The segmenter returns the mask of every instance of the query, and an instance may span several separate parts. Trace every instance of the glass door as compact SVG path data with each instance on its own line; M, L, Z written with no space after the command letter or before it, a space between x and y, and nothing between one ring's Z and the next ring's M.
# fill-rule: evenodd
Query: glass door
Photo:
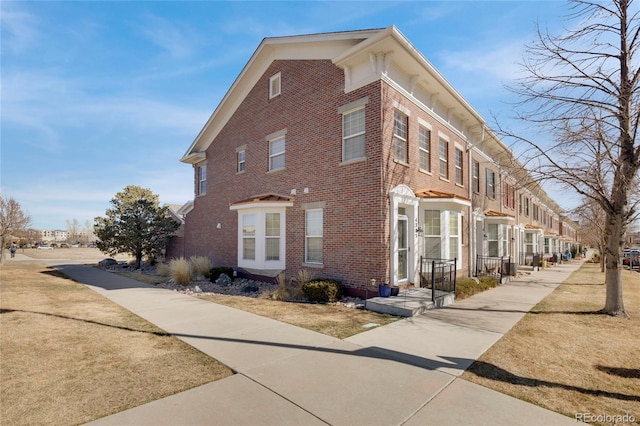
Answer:
M408 278L409 239L408 232L408 217L403 215L399 215L397 224L398 240L397 263L398 271L397 280L404 280Z

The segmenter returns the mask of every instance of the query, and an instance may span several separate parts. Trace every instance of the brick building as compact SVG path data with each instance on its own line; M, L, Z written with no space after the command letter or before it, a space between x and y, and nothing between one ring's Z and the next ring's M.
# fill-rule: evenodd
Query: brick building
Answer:
M274 278L281 270L294 277L301 268L313 275L340 279L355 294L360 294L372 279L398 286L416 283L421 256L456 260L460 274L469 274L479 253L517 257L529 250L542 251L545 234L550 239L552 227L542 222L539 211L534 221L529 203L525 217L522 196L558 217L559 209L534 182L522 187L523 179L514 170L510 151L487 128L483 119L394 26L382 29L264 39L181 160L193 165L195 196L185 219L183 253L209 257L215 265L234 266L241 273Z

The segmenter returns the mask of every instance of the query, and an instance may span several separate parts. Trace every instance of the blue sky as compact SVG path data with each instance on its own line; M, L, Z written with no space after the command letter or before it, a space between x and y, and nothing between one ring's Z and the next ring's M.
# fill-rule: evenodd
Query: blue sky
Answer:
M192 168L179 160L264 37L387 27L394 24L490 123L493 113L505 121L509 115L508 92L502 87L516 76L524 44L535 40L535 20L552 29L561 29L568 8L565 2L552 1L292 2L135 1L109 2L25 2L1 1L0 5L1 27L1 154L0 191L4 197L14 197L31 216L34 229L66 229L66 221L76 219L82 224L104 214L115 194L128 185L139 185L159 194L161 203L182 204L193 198Z

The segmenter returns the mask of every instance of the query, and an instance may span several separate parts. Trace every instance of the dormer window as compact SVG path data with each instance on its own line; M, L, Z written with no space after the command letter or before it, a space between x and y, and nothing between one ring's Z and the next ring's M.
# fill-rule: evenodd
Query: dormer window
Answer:
M281 74L280 72L270 77L269 82L269 98L271 99L281 94Z

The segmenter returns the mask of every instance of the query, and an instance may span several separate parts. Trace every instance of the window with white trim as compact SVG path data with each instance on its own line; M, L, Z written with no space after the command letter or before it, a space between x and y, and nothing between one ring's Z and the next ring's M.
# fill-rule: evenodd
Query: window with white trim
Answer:
M366 157L365 156L365 108L363 107L356 110L348 112L343 114L343 160L344 162Z
M238 210L238 247L237 258L239 267L260 270L281 270L286 268L286 207L275 206L249 207L244 208L232 206L232 210Z
M400 162L407 163L408 159L407 121L407 116L398 111L394 111L394 159Z
M440 177L445 179L449 179L448 160L448 155L449 149L448 151L449 143L444 139L440 138L439 145L439 151L440 173Z
M421 126L419 129L419 164L420 170L431 172L431 163L430 159L431 143L431 130Z
M509 252L508 250L509 238L509 225L505 224L489 223L487 227L488 255L496 257L501 256L507 256Z
M245 150L241 150L237 152L237 173L241 173L245 171Z
M456 184L461 185L463 185L463 151L457 148L455 148L455 180Z
M281 136L269 141L269 171L277 170L285 168L285 136Z
M440 210L424 210L424 255L426 258L439 259L461 259L462 228L461 223L462 216L458 211ZM461 262L458 262L458 267L461 267Z
M197 168L197 195L202 195L206 194L206 164L202 164L204 165L199 165Z
M459 230L460 226L459 225L460 214L456 212L449 211L449 226L448 230L449 240L449 259L460 259L459 250L460 235Z
M473 181L472 183L474 192L479 193L480 191L480 182L479 178L480 172L480 166L479 162L475 161L473 161Z
M276 261L280 259L280 240L281 236L280 227L280 213L265 213L265 261Z
M279 72L271 77L270 76L269 83L269 97L270 99L280 95L281 93L281 73Z
M495 172L489 169L486 169L486 196L495 199L496 197L496 176Z
M242 260L255 260L256 238L256 214L246 214L242 216Z
M440 210L424 210L424 225L425 251L424 256L427 258L437 259L441 258L441 233Z
M306 210L305 215L305 263L323 264L323 209L314 209L312 210Z

